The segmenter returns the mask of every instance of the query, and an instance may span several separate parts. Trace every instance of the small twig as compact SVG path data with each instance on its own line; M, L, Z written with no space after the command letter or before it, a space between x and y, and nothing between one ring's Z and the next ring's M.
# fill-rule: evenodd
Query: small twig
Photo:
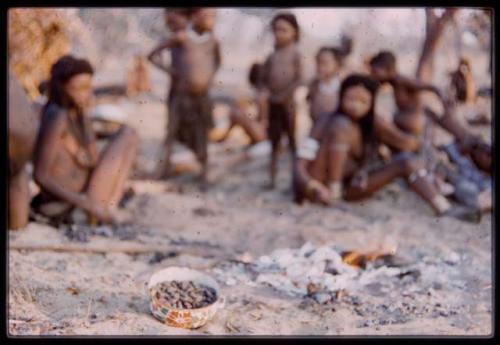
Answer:
M8 246L10 250L28 250L43 251L66 252L99 253L117 253L142 254L160 252L178 251L181 245L145 245L133 243L122 243L115 242L98 245L80 244L71 243L55 244L21 243L12 243ZM182 252L186 254L201 255L209 255L221 258L228 258L232 255L223 252L220 248L197 248L189 248L185 246L182 246Z
M93 300L93 298L90 298L88 304L87 309L86 320L87 325L88 323L89 316L90 314L90 310Z
M9 320L9 323L16 324L20 324L27 323L27 321L21 320Z

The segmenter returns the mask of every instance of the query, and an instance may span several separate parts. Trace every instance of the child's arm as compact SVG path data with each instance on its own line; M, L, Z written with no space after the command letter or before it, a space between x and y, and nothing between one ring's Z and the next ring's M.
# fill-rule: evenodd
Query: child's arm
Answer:
M150 52L148 56L148 60L160 69L173 76L176 72L168 65L166 65L162 62L160 53L164 50L171 49L174 45L182 43L186 38L185 33L181 32L173 35L159 44L159 45Z
M404 83L405 85L410 87L416 91L428 91L433 92L437 96L439 97L441 101L443 101L443 97L440 90L436 87L433 85L427 83L423 83L418 80L414 80L403 77L400 77L400 81Z
M35 150L34 163L35 167L34 176L35 181L46 190L53 195L73 205L89 212L95 215L102 220L107 220L112 217L107 210L89 199L86 194L73 192L62 186L57 181L51 174L51 168L53 167L57 151L53 148L63 146L62 137L65 126L65 117L63 111L51 114L43 119L47 121L41 125L40 132L41 137Z
M168 49L171 47L171 42L167 40L167 41L161 43L152 50L148 55L148 60L155 66L160 69L169 74L173 73L172 72L171 66L164 64L161 59L161 54L160 54L163 50Z
M436 123L442 128L454 136L464 150L467 151L471 150L473 147L480 146L485 144L480 136L472 133L464 126L463 126L453 114L454 106L448 103L446 106L444 115L439 116L433 111L427 107L425 109L426 114Z
M406 133L397 128L393 123L389 122L378 116L375 116L375 128L377 137L379 138L381 142L393 148L404 151L416 151L420 146L420 141L414 136Z

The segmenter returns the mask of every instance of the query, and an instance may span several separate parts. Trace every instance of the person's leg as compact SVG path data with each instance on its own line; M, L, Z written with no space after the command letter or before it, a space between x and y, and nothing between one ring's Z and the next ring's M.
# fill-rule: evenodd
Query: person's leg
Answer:
M203 140L203 138L200 138L200 141L204 141L206 143L204 144L199 144L201 145L200 149L201 151L197 153L197 158L201 165L201 170L199 178L202 190L206 190L208 187L208 152L207 144L208 144L207 140Z
M271 144L270 174L270 182L267 187L271 189L275 188L275 181L277 170L277 164L281 138L282 125L281 124L282 119L279 105L277 105L270 103L269 108L270 111L269 118L268 136L270 140Z
M435 211L439 216L449 216L468 221L479 222L481 217L480 210L468 208L453 207L449 201L444 196L439 193L427 174L427 171L423 167L423 162L415 156L407 153L403 153L399 155L385 167L371 174L368 179L367 188L361 189L358 187L350 186L346 189L345 196L346 200L355 200L365 198L371 195L393 180L398 177L406 177L411 189L421 196Z
M134 130L127 126L123 126L102 153L98 163L91 176L88 186L87 192L90 198L111 208L117 207L123 193L125 181L129 175L132 165L136 156L136 152L138 144L138 137Z
M9 203L8 208L9 224L8 222L9 229L15 229L24 228L28 222L30 202L29 185L28 175L26 171L23 167L17 174L9 177Z
M404 176L404 163L397 160L393 160L382 168L375 171L371 173L368 177L367 184L365 188L349 185L345 188L344 195L345 199L349 201L354 201L362 199L369 197L395 179L399 177Z
M296 175L297 175L296 171L297 170L293 169L292 176L292 183L293 199L294 203L301 205L303 203L306 198L304 190L304 188L302 188Z
M492 171L492 166L491 147L488 148L483 146L484 147L479 147L472 150L471 150L470 154L471 158L478 168L487 173L491 175Z
M195 142L194 146L197 158L201 165L200 182L200 186L202 190L206 190L209 186L208 170L209 160L208 156L209 132L213 127L212 110L212 104L207 94L193 99L194 109L196 113L198 120L196 124L194 124Z
M328 150L327 171L329 184L327 184L332 194L332 199L337 199L341 198L342 182L346 174L350 153L359 149L362 144L360 136L356 136L351 123L341 118L337 118L332 124L328 130L329 139L328 142Z
M160 159L157 165L155 175L154 177L158 179L165 179L169 177L173 171L172 166L171 157L174 143L175 143L176 134L178 129L179 123L178 109L177 108L178 103L176 99L169 100L168 109L168 116L166 134L164 145L162 148L162 151L160 155Z
M252 144L265 140L266 138L265 128L259 125L259 123L251 119L244 113L244 109L238 108L233 109L230 115L231 119L231 125L239 125L249 137Z
M347 200L356 200L368 197L381 189L396 178L401 177L407 178L411 188L432 206L438 213L442 213L448 209L451 205L447 202L445 198L440 195L431 181L429 180L422 161L413 155L404 153L398 155L388 164L382 168L374 172L369 175L366 188L363 189L356 186L348 186L345 192L345 196Z
M289 104L286 104L283 109L287 135L290 152L291 152L293 157L295 157L296 151L295 128L296 130L296 114L295 109L293 103Z

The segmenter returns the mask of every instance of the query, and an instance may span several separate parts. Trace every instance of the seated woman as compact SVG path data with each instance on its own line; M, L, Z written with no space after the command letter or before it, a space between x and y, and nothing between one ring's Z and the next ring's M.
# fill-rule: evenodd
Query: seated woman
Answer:
M32 205L35 211L47 216L53 223L68 222L76 209L83 210L91 224L123 221L125 214L117 209L124 192L124 186L135 158L138 138L134 130L126 126L122 126L101 153L97 152L95 134L92 130L87 112L92 96L92 81L93 69L88 61L67 55L61 58L51 67L48 100L42 110L42 118L34 153L34 178L42 191L33 200Z
M378 84L367 76L359 75L351 75L342 82L339 99L339 106L336 112L322 116L312 129L309 137L299 146L298 157L294 165L294 188L295 202L300 203L305 199L327 205L341 198L349 201L367 198L398 177L405 178L412 189L431 205L438 215L449 215L468 220L476 220L480 216L477 211L452 207L446 198L438 193L433 183L429 180L422 161L410 152L404 152L394 155L387 165L376 159L376 150L379 142L388 137L398 137L402 145L415 145L409 141L405 143L406 137L377 118L374 113L374 105Z

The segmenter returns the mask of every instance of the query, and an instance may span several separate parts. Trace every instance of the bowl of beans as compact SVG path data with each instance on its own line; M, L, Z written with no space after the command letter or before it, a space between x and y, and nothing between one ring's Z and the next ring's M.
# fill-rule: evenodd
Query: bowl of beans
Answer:
M209 276L203 273L189 268L181 267L169 267L153 274L150 279L147 285L147 290L150 300L150 309L153 315L159 320L169 326L193 329L201 327L214 317L217 311L224 306L224 300L220 295L220 289L216 281Z

